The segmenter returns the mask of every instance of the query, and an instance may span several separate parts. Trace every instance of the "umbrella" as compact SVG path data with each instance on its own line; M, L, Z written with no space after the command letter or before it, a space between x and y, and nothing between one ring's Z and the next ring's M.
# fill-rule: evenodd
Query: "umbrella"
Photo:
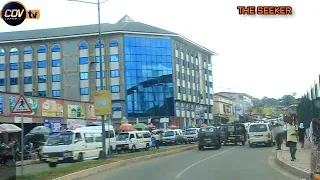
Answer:
M155 126L151 124L147 126L150 128L155 128Z
M51 132L51 129L45 126L38 126L34 128L27 134L40 134L47 135L51 134L52 130Z
M1 124L0 127L0 133L9 133L20 132L22 131L21 128L18 127L18 126L11 124Z
M167 127L170 129L178 129L179 127L175 125L171 125Z
M132 127L136 129L144 129L142 130L147 129L148 129L148 126L146 124L140 123L136 123L138 124L134 124Z
M131 124L122 124L121 126L120 124L119 130L122 131L133 131L134 129Z

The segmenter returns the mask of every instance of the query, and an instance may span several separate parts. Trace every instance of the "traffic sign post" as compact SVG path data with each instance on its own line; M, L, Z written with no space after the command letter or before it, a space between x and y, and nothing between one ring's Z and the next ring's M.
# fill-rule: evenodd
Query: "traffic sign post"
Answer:
M21 116L21 141L20 145L21 147L21 175L23 175L23 169L24 163L23 165L24 155L23 146L25 145L23 144L24 138L24 128L23 115L26 114L32 113L32 110L30 106L25 97L21 94L16 100L16 102L12 109L11 114L20 114Z

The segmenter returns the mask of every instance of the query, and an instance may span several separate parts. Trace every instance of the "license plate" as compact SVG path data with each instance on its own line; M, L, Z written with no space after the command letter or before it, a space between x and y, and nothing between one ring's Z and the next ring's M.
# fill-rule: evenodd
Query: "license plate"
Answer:
M121 147L117 147L117 150L121 150Z
M207 141L211 141L211 139L210 138L206 138L203 140Z
M229 139L235 139L235 137L229 137Z
M58 158L52 158L51 157L50 162L56 163L54 162L58 162Z

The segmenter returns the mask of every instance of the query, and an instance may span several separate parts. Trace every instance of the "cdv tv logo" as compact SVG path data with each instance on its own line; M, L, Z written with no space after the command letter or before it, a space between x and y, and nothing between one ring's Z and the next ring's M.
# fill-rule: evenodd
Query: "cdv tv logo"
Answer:
M21 3L17 1L11 1L4 5L1 11L0 16L8 25L15 26L19 25L23 23L25 19L39 19L40 17L40 10L27 10L22 3Z

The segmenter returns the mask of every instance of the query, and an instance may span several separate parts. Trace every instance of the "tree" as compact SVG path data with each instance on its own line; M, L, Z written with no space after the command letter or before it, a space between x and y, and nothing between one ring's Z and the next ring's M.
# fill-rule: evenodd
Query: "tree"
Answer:
M273 98L269 98L265 96L265 97L262 98L261 101L264 105L268 106L272 106L280 104L279 103L279 101L277 99Z
M260 99L253 99L252 104L253 102L253 108L257 108L265 106L264 105Z
M286 106L288 106L294 103L295 103L295 97L291 95L284 95L281 99L281 100L280 104Z
M313 116L312 105L312 101L308 98L303 98L299 104L298 103L297 112L297 117L299 122L303 122L305 127L305 128L309 128L311 120L312 120Z

